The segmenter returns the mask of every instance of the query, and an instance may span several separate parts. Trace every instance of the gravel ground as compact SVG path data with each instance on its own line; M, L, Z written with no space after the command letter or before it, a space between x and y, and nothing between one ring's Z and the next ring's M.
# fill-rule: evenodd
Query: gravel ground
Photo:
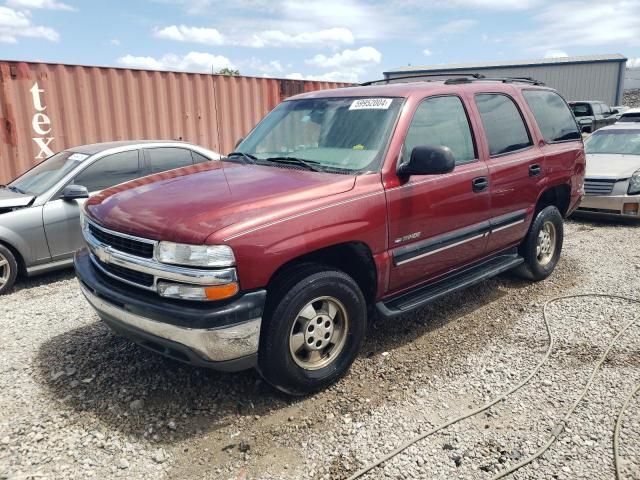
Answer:
M552 278L534 285L507 275L485 282L463 294L452 295L413 315L390 322L374 321L363 351L348 376L332 388L306 399L290 399L270 389L253 371L225 374L184 366L144 350L110 333L85 302L70 271L29 281L1 300L0 337L4 360L0 366L0 478L108 478L307 479L341 479L415 435L493 399L523 379L543 355L548 344L540 307L552 297L592 291L638 297L640 277L639 225L581 221L568 222L563 258ZM550 432L579 395L596 362L616 333L640 311L638 306L619 300L589 298L561 300L550 307L549 323L556 342L551 357L529 384L492 408L419 442L363 478L450 479L487 479L534 452L549 438ZM556 443L539 459L511 477L515 479L614 479L612 452L613 426L625 398L640 380L640 321L622 336ZM640 479L640 398L633 398L624 416L620 438L624 479Z

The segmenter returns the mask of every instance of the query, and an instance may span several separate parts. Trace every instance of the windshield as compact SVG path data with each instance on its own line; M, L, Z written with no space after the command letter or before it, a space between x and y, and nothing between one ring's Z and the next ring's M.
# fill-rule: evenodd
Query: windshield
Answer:
M63 151L53 155L19 177L8 185L13 187L18 191L34 195L39 195L45 192L59 181L90 155L76 153L69 151Z
M593 114L590 104L586 103L574 103L570 105L575 117L592 116Z
M591 135L585 142L585 149L587 154L617 154L640 155L640 130L600 130Z
M379 165L403 101L401 98L323 98L285 101L273 110L242 142L237 148L238 152L253 156L258 164L270 158L281 159L291 157L309 162L323 170L331 170L339 172L358 172L376 170Z

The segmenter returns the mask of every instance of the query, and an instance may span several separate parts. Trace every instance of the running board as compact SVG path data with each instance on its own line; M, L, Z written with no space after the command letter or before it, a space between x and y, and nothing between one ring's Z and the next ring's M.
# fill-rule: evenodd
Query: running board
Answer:
M424 306L450 293L464 289L522 264L525 260L516 253L504 253L453 274L435 282L415 289L377 303L376 308L381 317L392 318Z

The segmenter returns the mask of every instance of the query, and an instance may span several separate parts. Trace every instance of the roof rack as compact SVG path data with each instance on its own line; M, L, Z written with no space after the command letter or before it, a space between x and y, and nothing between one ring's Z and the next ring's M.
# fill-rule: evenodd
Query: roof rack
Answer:
M505 83L525 83L535 85L544 86L544 83L530 77L485 77L484 75L476 73L439 73L437 74L422 74L389 78L382 79L365 82L360 84L360 86L368 86L380 83L388 84L396 80L403 80L412 79L416 82L422 81L427 82L432 80L426 79L423 77L455 77L453 78L447 78L443 83L450 85L469 83L476 81L495 81Z
M480 74L458 73L439 73L437 74L424 74L401 76L397 77L380 79L365 82L358 84L361 86L368 86L379 83L383 83L388 84L396 80L414 79L414 81L431 81L429 80L423 80L424 77L446 77L459 76L470 77L474 79L482 79L485 77Z

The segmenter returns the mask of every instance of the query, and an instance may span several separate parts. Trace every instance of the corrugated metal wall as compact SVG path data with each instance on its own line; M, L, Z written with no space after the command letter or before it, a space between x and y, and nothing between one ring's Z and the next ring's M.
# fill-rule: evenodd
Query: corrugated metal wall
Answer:
M238 139L250 131L261 118L284 98L301 92L345 86L339 83L224 76L38 63L1 61L0 66L0 183L6 183L51 153L76 145L115 140L146 139L179 139L199 144L222 153L230 152Z
M575 100L599 100L611 105L617 105L621 99L622 93L623 71L621 74L621 62L595 62L591 63L584 63L531 66L467 69L455 70L455 73L479 73L488 77L532 77L559 91L568 101ZM389 78L403 75L400 71L389 74ZM435 70L428 73L442 73ZM411 71L403 74L412 75ZM419 72L415 76L420 77Z

